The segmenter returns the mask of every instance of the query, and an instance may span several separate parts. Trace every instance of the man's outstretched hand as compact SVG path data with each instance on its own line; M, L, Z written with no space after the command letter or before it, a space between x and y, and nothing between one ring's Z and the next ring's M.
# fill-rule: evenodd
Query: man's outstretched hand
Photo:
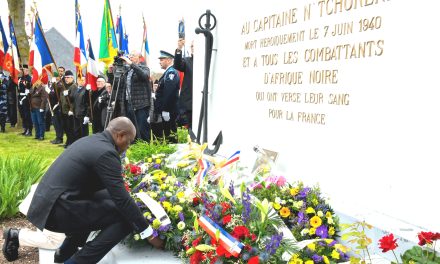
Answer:
M149 243L155 247L157 249L164 249L165 241L159 238L159 236L155 237L150 239L150 238L148 239Z

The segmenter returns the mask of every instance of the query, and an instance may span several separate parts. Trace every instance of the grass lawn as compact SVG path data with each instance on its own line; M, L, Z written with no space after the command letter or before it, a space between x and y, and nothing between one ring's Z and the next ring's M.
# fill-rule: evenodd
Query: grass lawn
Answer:
M34 139L35 132L33 131L33 137L26 137L21 135L22 129L21 127L10 128L8 123L6 129L6 133L0 133L0 155L4 157L4 156L9 155L18 155L20 156L29 154L33 154L38 155L51 162L55 160L64 150L61 144L59 145L54 145L49 142L55 138L55 132L52 126L50 132L45 132L45 140L41 141Z

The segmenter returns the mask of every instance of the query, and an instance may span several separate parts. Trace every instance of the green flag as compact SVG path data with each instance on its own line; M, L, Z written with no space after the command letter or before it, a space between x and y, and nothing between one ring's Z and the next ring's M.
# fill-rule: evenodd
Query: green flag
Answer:
M113 62L114 58L117 54L117 49L118 49L115 30L109 0L104 0L105 2L102 23L101 34L100 45L99 60L104 62L107 66Z

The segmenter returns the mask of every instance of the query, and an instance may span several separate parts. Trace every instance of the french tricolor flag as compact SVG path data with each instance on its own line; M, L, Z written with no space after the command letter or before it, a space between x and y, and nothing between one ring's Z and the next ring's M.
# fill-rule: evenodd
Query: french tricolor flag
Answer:
M87 59L86 50L83 31L82 19L79 10L78 2L76 0L76 39L74 51L74 63L77 68L77 73L78 75L82 75L82 69L87 63Z
M234 154L229 157L225 164L222 165L222 169L223 168L232 164L238 161L240 157L240 151L236 151Z
M244 245L228 233L217 224L208 217L206 216L202 216L198 218L198 222L204 231L208 233L211 238L216 238L216 233L219 232L220 234L218 243L234 257L238 257L244 247Z
M14 83L18 84L18 75L20 71L19 57L17 45L17 41L15 36L15 32L12 20L10 16L9 17L9 27L11 42L11 44L8 49L5 55L3 67L3 69L9 72Z
M99 73L96 60L93 52L91 42L88 38L87 45L88 54L87 71L86 77L87 81L87 85L90 85L90 87L93 91L97 91L97 87L96 83Z
M52 72L52 69L55 69L54 62L51 53L44 35L41 22L37 12L35 18L36 23L35 24L34 34L31 46L29 58L29 65L32 66L32 83L34 83L38 80L42 81L46 85L48 81L48 76L47 71Z
M0 67L3 67L3 65L6 53L7 53L9 46L2 22L0 17L0 29L1 33L0 44Z

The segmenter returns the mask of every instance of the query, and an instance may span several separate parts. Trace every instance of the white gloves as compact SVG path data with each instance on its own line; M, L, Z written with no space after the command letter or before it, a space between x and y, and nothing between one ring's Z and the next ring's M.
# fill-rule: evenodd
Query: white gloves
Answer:
M170 116L169 112L162 111L162 116L165 122L169 121L170 120Z
M25 95L28 95L30 91L28 90L30 89L25 89Z
M58 103L54 105L53 110L54 110L60 105Z
M68 111L68 116L73 116L73 112L72 111Z
M85 125L89 123L89 117L85 116L83 122L84 126Z
M90 91L91 89L91 85L89 84L86 85L86 90Z
M150 123L150 117L148 117L147 120L148 123Z
M102 97L100 97L102 96L98 97L98 102L101 103L102 101Z
M151 95L153 99L156 99L156 97L155 93L151 93L153 94Z
M45 86L45 89L46 93L50 93L51 91L49 87L47 86Z
M64 96L68 96L68 90L64 90L63 93Z
M44 112L44 109L39 109L39 110L41 113Z
M56 77L52 77L51 81L52 83L56 83L57 82L57 78Z

